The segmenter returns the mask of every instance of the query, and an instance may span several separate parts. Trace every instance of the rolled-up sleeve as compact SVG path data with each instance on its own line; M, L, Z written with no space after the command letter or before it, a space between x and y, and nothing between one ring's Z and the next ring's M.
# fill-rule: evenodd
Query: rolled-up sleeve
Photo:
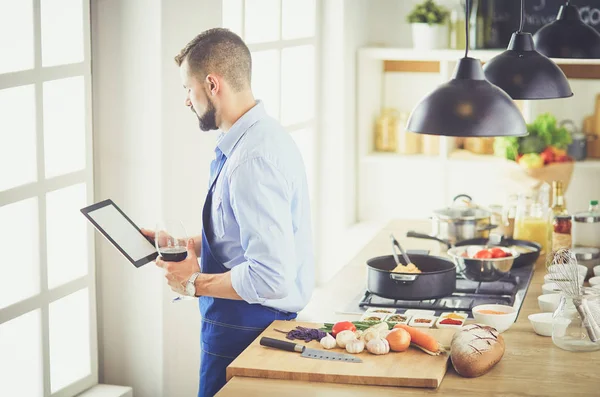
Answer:
M272 163L263 158L254 158L239 165L230 175L230 196L231 206L239 226L241 243L246 261L234 266L231 270L232 286L241 298L250 303L262 303L266 300L281 299L286 297L290 287L295 280L296 273L294 235L291 208L291 188L284 176Z

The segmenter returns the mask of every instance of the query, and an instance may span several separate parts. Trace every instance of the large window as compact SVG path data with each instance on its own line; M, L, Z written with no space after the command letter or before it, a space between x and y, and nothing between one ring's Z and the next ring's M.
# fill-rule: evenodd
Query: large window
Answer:
M317 67L317 0L223 0L223 26L239 34L251 49L253 64L252 86L255 97L263 101L269 114L278 119L291 134L301 150L306 165L311 199L315 197L315 172L317 157L315 133L316 123Z
M79 210L93 201L91 118L91 85L89 0L0 0L0 256L0 396L73 396L97 383L97 352L93 234Z

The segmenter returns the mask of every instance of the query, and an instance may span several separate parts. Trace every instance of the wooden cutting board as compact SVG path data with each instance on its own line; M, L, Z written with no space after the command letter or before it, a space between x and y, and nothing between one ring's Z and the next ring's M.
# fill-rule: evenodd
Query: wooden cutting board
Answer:
M227 369L227 381L236 376L349 384L438 388L447 370L449 356L445 354L438 356L431 356L411 346L406 352L391 352L385 355L373 355L365 350L357 356L362 359L363 363L350 363L304 358L299 353L289 352L262 346L258 343L262 335L288 341L283 334L273 329L289 330L299 326L319 329L323 324L296 322L275 321L245 350L232 363ZM443 346L449 346L455 329L421 329L434 336ZM293 342L312 348L323 349L317 341L307 343L297 340ZM344 349L336 348L329 351L346 353Z

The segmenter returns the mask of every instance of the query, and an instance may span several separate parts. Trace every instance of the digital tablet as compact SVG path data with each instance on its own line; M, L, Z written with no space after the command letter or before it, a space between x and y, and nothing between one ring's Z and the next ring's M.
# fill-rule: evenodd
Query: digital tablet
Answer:
M112 200L108 199L103 201L81 209L82 213L109 242L136 267L142 266L156 259L158 253L151 238L144 236L139 228Z

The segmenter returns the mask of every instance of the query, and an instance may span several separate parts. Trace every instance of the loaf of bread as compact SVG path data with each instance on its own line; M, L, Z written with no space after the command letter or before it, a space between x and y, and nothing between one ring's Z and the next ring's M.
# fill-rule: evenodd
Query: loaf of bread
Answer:
M469 324L464 326L455 333L451 343L451 358L452 364L457 373L462 376L471 378L480 376L486 373L502 359L505 349L505 345L503 337L499 334L495 328L486 325L478 324Z

